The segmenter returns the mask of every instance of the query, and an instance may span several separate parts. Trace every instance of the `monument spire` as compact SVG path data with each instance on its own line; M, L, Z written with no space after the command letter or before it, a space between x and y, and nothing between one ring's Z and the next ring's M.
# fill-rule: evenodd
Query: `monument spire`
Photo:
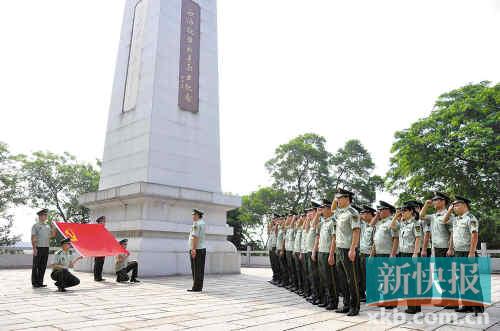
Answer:
M226 225L226 211L241 205L240 197L222 195L220 180L220 155L216 0L126 0L125 9L108 121L99 191L82 196L81 202L90 208L93 214L106 215L108 228L118 237L129 237L129 247L139 260L144 275L158 275L189 272L185 238L191 227L191 209L197 207L206 211L207 234L207 272L239 272L239 256L235 248L226 238L233 230Z

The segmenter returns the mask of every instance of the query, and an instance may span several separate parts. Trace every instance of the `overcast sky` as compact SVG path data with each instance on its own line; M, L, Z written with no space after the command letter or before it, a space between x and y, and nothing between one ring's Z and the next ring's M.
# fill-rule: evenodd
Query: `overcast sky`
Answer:
M223 191L244 194L270 183L264 165L278 145L301 133L314 132L327 137L329 151L334 152L350 138L358 138L373 156L378 174L383 175L387 171L394 131L408 127L412 122L429 114L438 95L468 83L486 80L500 82L500 0L384 0L342 1L320 0L218 0L222 183ZM59 153L67 151L86 161L102 158L106 124L123 10L124 0L47 1L17 0L2 2L0 13L0 38L2 45L0 56L0 89L1 103L0 140L8 144L14 153L48 150ZM25 208L16 210L15 230L27 241L34 218L32 210Z

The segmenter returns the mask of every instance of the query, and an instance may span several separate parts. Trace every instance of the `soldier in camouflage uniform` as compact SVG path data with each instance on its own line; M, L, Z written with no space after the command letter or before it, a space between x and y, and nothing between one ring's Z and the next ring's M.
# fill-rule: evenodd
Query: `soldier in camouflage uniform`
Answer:
M454 201L448 210L444 218L444 222L447 223L451 221L453 224L453 232L452 239L454 254L457 257L467 257L472 258L477 256L476 252L477 248L479 227L479 223L476 217L470 213L470 200L460 196L456 196ZM484 312L484 306L463 306L455 311L460 312L475 312L475 314ZM476 288L481 292L480 284L478 281ZM452 219L452 211L456 215Z
M359 259L360 221L359 213L351 205L354 195L352 192L342 189L338 189L335 197L335 201L332 205L333 217L335 224L336 255L337 268L339 275L339 282L338 287L339 291L343 293L343 308L336 310L337 313L347 313L347 316L354 316L359 314L360 306L360 293L358 281L358 276L359 270L356 270L359 265L356 260Z
M366 259L370 256L373 244L373 236L375 231L375 227L370 224L376 214L376 210L364 204L360 212L361 226L360 253L359 265L360 265L359 271L360 299L361 303L366 301Z
M399 232L399 257L413 257L415 258L419 256L421 240L422 240L422 228L420 222L416 218L418 214L415 209L415 204L411 202L407 202L394 216L391 225L391 229L396 232ZM404 311L409 314L415 314L421 311L421 306L407 306L409 307Z

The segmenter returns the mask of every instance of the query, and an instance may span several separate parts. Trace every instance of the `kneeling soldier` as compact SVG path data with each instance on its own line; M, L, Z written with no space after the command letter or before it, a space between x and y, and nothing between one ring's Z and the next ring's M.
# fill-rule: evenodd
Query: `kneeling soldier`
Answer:
M140 281L136 279L138 272L138 263L135 261L128 262L129 254L128 252L125 254L119 254L116 256L115 269L117 277L116 282L125 282L129 280L128 272L132 270L132 274L130 280L130 282L136 283ZM122 247L126 249L128 243L128 239L124 239L119 242Z
M62 249L56 252L52 266L53 270L50 277L54 280L59 292L66 292L66 288L78 285L81 282L78 278L69 272L68 268L72 268L76 262L83 258L81 256L72 261L69 253L69 249L71 246L71 242L69 238L67 238L60 241Z

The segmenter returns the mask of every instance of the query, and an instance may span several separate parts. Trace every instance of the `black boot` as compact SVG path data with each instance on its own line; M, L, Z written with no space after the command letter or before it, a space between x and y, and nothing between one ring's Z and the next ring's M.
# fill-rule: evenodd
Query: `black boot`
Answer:
M347 316L354 316L359 315L359 308L350 308L349 313L348 311Z
M338 307L338 301L337 301L330 299L326 308L326 310L336 310Z

